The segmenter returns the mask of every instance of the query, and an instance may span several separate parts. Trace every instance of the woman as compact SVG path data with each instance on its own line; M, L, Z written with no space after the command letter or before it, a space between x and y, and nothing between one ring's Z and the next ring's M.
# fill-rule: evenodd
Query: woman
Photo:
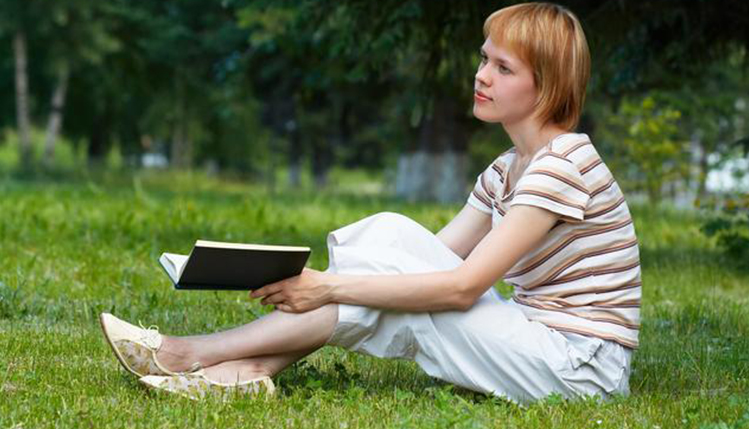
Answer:
M478 178L464 208L436 236L406 216L380 212L328 234L329 268L323 272L305 268L301 275L263 287L250 295L277 310L247 325L216 334L187 337L166 337L153 330L137 328L107 314L102 315L102 328L123 365L151 387L200 397L208 390L251 392L274 389L270 378L295 361L327 344L379 357L413 359L427 374L466 388L525 404L556 392L568 398L591 395L627 394L632 350L638 346L640 293L641 289L638 246L630 214L619 187L586 134L574 133L584 101L590 62L586 39L577 18L565 8L549 3L518 4L493 13L484 24L485 39L474 85L474 115L482 121L501 124L515 146L496 158ZM492 287L501 278L515 287L512 299L504 300Z

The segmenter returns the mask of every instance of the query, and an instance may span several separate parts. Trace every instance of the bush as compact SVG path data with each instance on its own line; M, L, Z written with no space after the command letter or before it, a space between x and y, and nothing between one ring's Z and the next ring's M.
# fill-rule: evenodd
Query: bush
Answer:
M730 257L735 259L749 269L749 252L749 194L744 194L734 198L727 198L722 203L716 204L714 200L704 204L697 203L703 206L720 206L707 218L700 230L709 237L716 237L718 244Z
M664 185L684 176L688 170L689 163L687 147L687 142L679 137L679 121L681 117L680 111L673 108L667 103L659 102L652 96L647 96L640 99L623 98L617 112L612 112L604 117L609 130L604 130L604 139L615 142L624 157L623 167L631 171L631 184L634 189L645 191L651 205L657 205L660 200Z
M63 136L59 136L55 146L54 159L51 167L56 170L69 172L77 170L86 166L86 159L85 148L81 145L74 145L73 142ZM11 128L7 128L4 130L0 130L0 172L9 172L15 170L19 167L19 140L16 130ZM32 164L36 165L40 165L43 157L45 134L44 130L32 126L31 133L32 155Z

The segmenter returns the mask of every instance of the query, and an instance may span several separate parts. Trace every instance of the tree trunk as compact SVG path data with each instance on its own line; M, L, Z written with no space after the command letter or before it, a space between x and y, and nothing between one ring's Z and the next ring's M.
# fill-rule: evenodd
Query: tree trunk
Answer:
M19 146L21 167L23 169L28 169L31 164L32 149L30 135L30 126L28 102L28 85L26 36L22 29L18 29L14 36L13 44L15 60L15 78L16 100L16 106Z
M468 164L466 150L468 135L465 123L452 99L444 97L435 100L432 115L426 115L422 121L418 138L418 150L403 154L399 157L396 176L395 189L396 195L409 201L430 200L446 203L462 201L467 198L466 180L465 176Z
M432 192L433 199L442 203L451 203L463 201L467 199L468 195L465 178L468 165L468 158L466 152L459 152L448 149L437 156L433 161L436 171L434 185Z
M192 152L192 143L189 136L188 127L189 126L184 102L180 96L177 104L175 120L173 124L171 150L171 163L173 167L180 168L189 168L191 164Z
M310 106L313 112L313 118L310 125L316 130L310 138L311 156L311 166L313 181L316 188L319 189L326 187L328 183L328 174L334 159L334 151L335 140L339 132L337 128L337 120L340 110L338 101L335 97L328 98L326 94L320 92L314 96ZM332 113L328 116L322 114L326 110Z
M54 156L55 144L59 134L63 119L63 112L68 81L69 79L69 71L67 65L61 65L58 70L57 83L53 95L51 103L51 111L49 117L45 141L43 161L48 168L54 164Z
M436 135L434 118L425 115L422 119L419 129L417 150L401 154L398 161L395 189L395 195L408 201L427 200L432 199L432 189L434 164L432 161Z
M170 151L170 163L172 167L181 168L187 168L191 165L192 159L192 146L189 134L189 117L187 109L186 85L178 74L174 81L175 99L174 114L172 124L172 139Z
M315 185L317 189L325 187L328 181L328 173L332 164L332 150L330 141L323 137L314 137L314 140L312 154L312 173Z
M172 134L170 152L170 156L171 166L177 168L184 168L185 136L183 121L182 117L179 114L173 123L172 130Z
M110 123L107 110L105 107L105 111L97 114L92 122L92 127L89 136L89 144L87 152L88 163L93 166L101 164L103 162L109 143L109 131Z
M302 152L302 146L299 133L294 129L288 135L290 145L288 154L289 164L289 185L295 188L299 187L301 183Z
M275 195L277 189L276 172L276 154L277 148L280 138L275 135L271 135L267 149L267 163L266 168L262 171L262 175L266 184L269 195Z

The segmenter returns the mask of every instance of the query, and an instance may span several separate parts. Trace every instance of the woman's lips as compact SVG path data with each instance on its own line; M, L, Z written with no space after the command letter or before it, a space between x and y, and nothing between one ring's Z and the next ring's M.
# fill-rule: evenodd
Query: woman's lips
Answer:
M474 95L474 99L477 101L483 101L481 102L491 101L492 99L488 97L479 91L475 91Z

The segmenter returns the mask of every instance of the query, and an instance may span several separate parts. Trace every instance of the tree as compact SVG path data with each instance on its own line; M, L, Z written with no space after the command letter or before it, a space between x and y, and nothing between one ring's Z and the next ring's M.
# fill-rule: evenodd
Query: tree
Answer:
M8 0L0 4L0 32L5 32L12 35L12 47L15 66L14 70L16 123L18 131L19 145L19 156L22 170L28 170L31 165L32 152L30 132L29 82L28 73L28 45L27 24L31 15L34 15L33 4L18 0Z
M686 141L679 139L678 122L682 113L670 107L658 106L653 97L645 97L640 102L632 101L627 98L623 99L619 111L609 119L610 123L619 126L621 130L619 134L625 136L620 140L638 176L643 178L640 186L647 194L649 202L652 206L656 206L660 202L664 184L684 175L684 170L688 163L686 148Z
M28 91L27 52L26 32L20 25L15 31L13 44L15 61L16 103L16 111L18 128L20 155L21 165L24 170L29 168L31 164L31 150L29 108L28 103L29 96Z
M50 103L43 156L43 163L49 168L54 162L55 143L62 127L70 74L77 73L86 66L97 67L102 65L105 57L121 48L120 44L107 29L102 15L106 13L106 6L95 0L67 0L63 2L56 2L48 7L49 19L38 23L35 29L46 42L47 51L48 73L52 76L53 87Z

